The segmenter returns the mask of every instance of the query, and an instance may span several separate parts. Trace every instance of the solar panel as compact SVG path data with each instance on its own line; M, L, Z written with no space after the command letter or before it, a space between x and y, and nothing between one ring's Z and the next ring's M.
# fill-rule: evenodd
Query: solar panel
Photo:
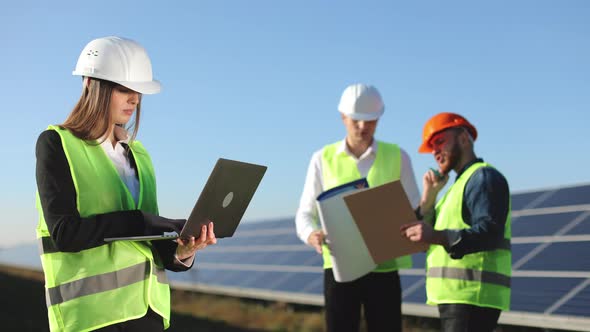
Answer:
M571 187L558 188L513 194L512 199L512 246L513 268L511 310L503 313L499 323L547 328L590 331L590 184ZM317 305L323 305L323 279L322 258L311 248L301 243L296 236L293 217L261 222L247 222L240 224L233 238L221 239L218 244L198 253L194 268L184 273L167 273L174 287L231 295ZM435 307L425 306L425 253L419 253L412 256L413 268L401 271L403 310L407 315L439 317ZM22 265L41 269L36 246L20 246L12 250L0 250L0 263Z
M512 279L512 287L511 310L525 312L544 313L553 304L565 295L581 281L577 278L559 278L559 281L554 278L532 277L517 277Z
M543 202L539 207L556 207L570 205L582 205L590 203L589 199L590 195L590 186L578 186L576 187L562 188L556 191Z
M425 268L425 260L426 254L424 253L419 253L412 255L412 262L413 268Z
M551 243L540 251L536 256L520 266L520 270L534 270L557 271L585 271L588 278L590 278L590 236L588 236L588 241Z
M537 201L535 200L542 196L543 192L541 191L535 191L537 192L522 193L524 194L517 195L513 195L512 198L512 202L511 202L513 211L514 210L521 210L527 208L528 205Z
M512 254L512 258L513 264L514 266L514 262L518 262L520 261L536 247L539 245L537 243L533 243L517 244L512 243L512 248L511 246Z
M552 313L556 314L576 316L586 317L590 317L590 279L586 279L581 286L581 290L576 294L567 300Z
M572 228L568 231L566 233L567 235L586 234L590 234L590 215L586 215L586 217L580 221L580 223Z
M557 213L541 215L531 215L515 218L512 228L512 233L513 237L524 236L549 236L556 233L564 224L573 220L584 212L567 212L563 213Z
M425 279L423 275L417 276L402 275L400 278L402 289L402 302L407 302L418 303L422 304L426 302Z

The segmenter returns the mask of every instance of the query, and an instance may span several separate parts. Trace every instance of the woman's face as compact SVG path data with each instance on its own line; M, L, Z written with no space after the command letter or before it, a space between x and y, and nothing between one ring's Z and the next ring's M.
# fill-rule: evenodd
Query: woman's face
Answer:
M109 107L109 111L111 118L115 124L126 124L130 119L133 115L140 100L141 94L137 92L120 85L116 85L112 91Z

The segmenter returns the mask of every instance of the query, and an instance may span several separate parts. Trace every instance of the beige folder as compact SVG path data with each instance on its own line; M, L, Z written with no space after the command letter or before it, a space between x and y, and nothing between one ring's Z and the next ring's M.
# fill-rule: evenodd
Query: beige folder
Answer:
M362 191L357 192L344 196L343 198L357 226L374 261L379 264L398 257L427 250L428 245L423 243L414 243L400 235L400 226L409 222L416 221L416 217L400 181L394 181Z

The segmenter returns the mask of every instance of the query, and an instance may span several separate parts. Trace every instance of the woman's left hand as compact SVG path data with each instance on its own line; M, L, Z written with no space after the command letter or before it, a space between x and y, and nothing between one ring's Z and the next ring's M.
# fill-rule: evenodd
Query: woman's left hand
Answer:
M213 222L209 221L208 225L202 225L200 236L197 238L191 237L187 240L177 239L178 246L176 250L176 254L179 260L184 260L193 256L194 256L197 250L201 250L211 244L215 244L217 241L214 230Z

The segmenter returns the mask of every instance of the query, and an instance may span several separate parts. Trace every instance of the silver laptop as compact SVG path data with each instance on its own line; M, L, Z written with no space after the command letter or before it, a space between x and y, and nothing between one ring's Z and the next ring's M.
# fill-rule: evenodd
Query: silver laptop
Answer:
M180 234L172 233L157 235L105 238L106 242L121 240L141 241L174 239L178 238L187 239L191 236L198 237L201 231L201 226L209 221L214 222L214 231L217 238L232 237L262 179L266 171L266 166L219 158L206 183L190 215Z

